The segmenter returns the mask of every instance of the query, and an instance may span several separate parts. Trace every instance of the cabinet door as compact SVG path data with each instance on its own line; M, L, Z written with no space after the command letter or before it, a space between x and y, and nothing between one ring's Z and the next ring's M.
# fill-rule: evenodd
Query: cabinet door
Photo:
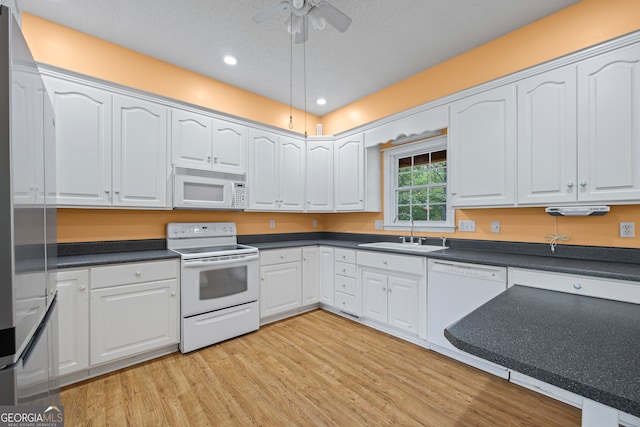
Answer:
M307 202L306 209L309 211L333 211L334 207L333 199L334 195L333 164L334 164L333 151L334 146L332 142L321 142L307 141L306 188L306 194Z
M364 209L364 162L363 139L362 134L352 136L340 139L335 142L334 149L335 207L339 211L358 211Z
M363 308L363 316L370 319L385 323L387 322L387 298L388 290L387 275L364 269L361 272L361 278L363 298L362 300Z
M450 177L451 199L453 207L500 206L512 206L515 202L515 87L510 85L493 89L452 103L450 110L450 161Z
M214 120L214 133L213 158L212 169L229 173L242 174L246 173L246 156L247 134L247 128L241 125L221 120Z
M56 282L59 308L58 312L59 334L59 372L61 376L89 368L89 309L88 270L75 270L69 271L59 270L52 277Z
M518 155L518 204L547 204L576 201L577 175L576 151L577 147L576 124L576 66L572 65L534 76L517 83L518 117Z
M578 198L582 201L627 201L640 199L640 122L638 114L640 110L640 44L637 44L583 61L578 67Z
M302 298L302 283L301 262L288 263L271 265L261 267L260 298L260 317L263 318L273 315L289 311L300 307Z
M177 279L167 280L130 285L115 286L91 291L90 361L92 366L134 355L173 344L178 342L178 314Z
M103 206L111 204L111 186L112 102L111 95L107 92L83 85L45 76L45 84L54 106L56 121L55 131L56 141L57 205L80 205Z
M277 209L278 193L278 136L270 133L257 130L250 131L250 153L249 157L250 167L248 177L248 197L250 209L267 210L273 211Z
M113 154L114 158L113 171L113 204L117 206L146 207L167 207L167 185L168 173L167 150L167 111L166 107L153 103L130 97L120 96L114 96L114 147Z
M389 275L387 284L388 298L388 324L414 334L418 334L418 304L419 300L418 296L419 280L415 278L398 276L399 275Z
M171 110L171 133L172 161L174 165L182 167L188 167L200 169L210 169L212 160L213 122L213 118L195 113L176 109Z
M278 208L283 210L292 211L304 211L305 193L304 195L305 183L305 142L291 138L285 137L280 137L278 171Z
M334 249L330 247L319 247L319 263L320 297L320 302L329 306L334 306Z
M302 249L302 257L303 261L302 268L302 273L303 277L302 282L302 305L305 306L319 302L320 286L319 253L318 247L306 247Z

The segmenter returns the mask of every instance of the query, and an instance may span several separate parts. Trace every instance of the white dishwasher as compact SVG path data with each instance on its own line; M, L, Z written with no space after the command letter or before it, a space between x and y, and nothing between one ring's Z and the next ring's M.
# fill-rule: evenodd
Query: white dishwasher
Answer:
M507 289L507 271L505 267L500 267L439 260L429 258L428 263L427 292L427 340L433 350L503 378L508 378L508 370L503 367L460 351L451 344L444 336L444 329Z

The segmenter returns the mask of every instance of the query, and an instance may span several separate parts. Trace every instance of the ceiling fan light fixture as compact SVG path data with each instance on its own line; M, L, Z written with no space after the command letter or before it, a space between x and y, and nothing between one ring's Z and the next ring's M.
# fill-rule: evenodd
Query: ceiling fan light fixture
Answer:
M299 16L292 14L291 14L287 20L286 23L287 30L290 34L294 34L301 33L303 28L303 18Z
M318 30L322 30L324 29L326 25L326 21L324 17L320 14L319 10L315 7L314 7L309 11L308 15L312 24L314 28Z

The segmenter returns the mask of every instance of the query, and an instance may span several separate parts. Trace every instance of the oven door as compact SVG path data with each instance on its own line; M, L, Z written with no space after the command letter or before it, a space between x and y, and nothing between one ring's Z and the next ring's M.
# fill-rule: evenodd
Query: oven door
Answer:
M187 317L258 300L259 294L259 257L257 253L206 258L182 260L181 285L182 317Z

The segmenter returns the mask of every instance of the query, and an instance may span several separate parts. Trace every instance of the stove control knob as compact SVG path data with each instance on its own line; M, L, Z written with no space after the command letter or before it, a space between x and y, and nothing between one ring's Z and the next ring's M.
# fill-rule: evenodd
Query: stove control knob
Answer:
M193 230L192 230L194 234L196 234L200 233L201 230L200 227L193 227Z

